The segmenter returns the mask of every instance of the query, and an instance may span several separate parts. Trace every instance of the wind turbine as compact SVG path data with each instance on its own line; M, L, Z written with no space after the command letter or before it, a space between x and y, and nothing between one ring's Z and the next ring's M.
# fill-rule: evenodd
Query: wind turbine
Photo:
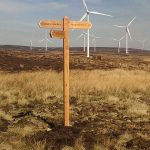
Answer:
M30 40L30 50L32 50L32 40Z
M129 28L130 26L136 18L136 16L125 26L114 25L115 27L124 28L126 29L126 54L128 54L128 36L129 36L131 40L132 40L132 39Z
M124 36L119 39L120 40L113 38L113 40L118 42L118 53L120 53L120 49L121 43L120 45L121 40L123 40L124 39L126 35L124 35Z
M77 40L81 38L82 36L83 38L84 45L83 49L85 53L85 49L86 39L87 33L84 32L78 36L77 39Z
M113 16L101 13L94 11L89 11L89 10L85 1L86 0L82 0L83 2L84 7L86 12L80 20L81 21L83 21L87 16L87 20L89 23L90 19L90 14L99 15L107 16L111 17ZM88 28L87 33L87 57L89 57L89 46L90 40L89 42L90 38L90 31Z
M136 40L141 43L142 43L142 46L141 50L144 50L145 46L145 42L148 40L146 39L142 40Z
M93 38L92 42L94 47L94 52L96 52L96 39L102 38L100 37L95 36L94 32L93 35L90 37L94 37Z
M45 37L41 40L38 42L45 42L45 49L47 52L48 42L52 42L47 38L47 31L45 29Z

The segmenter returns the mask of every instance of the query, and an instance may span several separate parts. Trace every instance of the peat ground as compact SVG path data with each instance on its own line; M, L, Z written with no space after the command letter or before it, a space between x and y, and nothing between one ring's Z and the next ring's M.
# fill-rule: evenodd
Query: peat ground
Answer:
M47 96L47 100L46 102L35 100L27 104L20 104L16 102L12 103L4 103L0 102L0 149L5 150L17 150L22 149L26 150L28 149L35 150L85 150L83 149L92 150L150 150L150 90L144 93L140 91L131 94L124 91L120 96L119 94L109 95L100 92L96 93L90 92L86 95L70 96L71 108L71 127L67 128L63 127L63 97L51 96ZM93 70L97 69L102 70L113 70L117 69L130 70L141 70L149 73L150 69L150 53L132 53L128 55L122 53L118 55L114 52L103 52L92 53L91 57L87 59L85 53L74 52L76 53L71 52L70 57L70 65L72 70L76 69L87 70ZM63 54L59 51L46 52L28 51L22 51L0 50L0 72L9 74L23 72L33 72L47 70L54 70L58 72L61 72L63 68ZM135 99L142 104L143 103L148 106L148 111L142 114L130 113L128 111L128 107L126 100ZM3 101L8 99L0 92L0 100ZM124 104L119 102L125 102Z

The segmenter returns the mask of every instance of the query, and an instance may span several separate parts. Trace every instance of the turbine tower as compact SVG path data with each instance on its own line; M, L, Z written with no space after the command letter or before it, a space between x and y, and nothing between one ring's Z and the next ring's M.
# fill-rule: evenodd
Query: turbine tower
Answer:
M32 50L32 40L30 40L30 50Z
M92 42L94 47L94 52L96 52L96 39L102 38L100 37L95 36L94 32L93 35L90 37L94 37L93 38Z
M84 41L83 50L85 53L86 49L85 51L86 44L85 46L86 42L86 39L87 33L84 32L78 36L77 39L77 40L81 38L82 36L83 38L83 43Z
M84 7L86 12L80 20L81 21L83 21L87 16L87 20L89 23L90 19L90 15L92 14L96 15L100 15L112 17L113 16L101 13L94 11L89 11L89 10L85 1L86 0L82 0L83 2ZM89 45L90 41L89 43L90 37L90 31L88 28L87 33L87 57L89 57Z
M129 36L131 40L132 40L132 39L129 28L130 26L136 18L136 16L125 26L114 25L115 27L124 28L126 29L126 54L128 54L128 36Z
M52 42L47 38L47 31L45 29L45 37L41 40L38 42L45 42L45 51L47 51L48 43L48 42Z
M142 43L142 46L141 50L144 50L145 46L145 42L148 40L146 39L142 40L136 40L141 43Z
M120 45L122 39L123 40L124 39L126 35L124 35L124 36L119 39L120 40L113 38L113 40L118 42L118 53L120 53L120 49L121 43Z

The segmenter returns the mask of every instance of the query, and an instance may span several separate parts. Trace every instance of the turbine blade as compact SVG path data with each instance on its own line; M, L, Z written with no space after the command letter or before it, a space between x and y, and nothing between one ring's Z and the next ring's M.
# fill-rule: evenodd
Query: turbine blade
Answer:
M101 13L93 11L89 11L89 13L99 15L105 16L112 17L111 15Z
M94 38L96 37L94 33L92 32L90 36Z
M136 16L135 16L128 25L129 27L132 23L136 18Z
M81 35L79 35L76 39L76 40L80 39L83 35L82 33Z
M100 37L94 37L97 38L102 38Z
M129 28L127 28L127 32L131 40L132 40L131 34L130 33Z
M111 38L115 41L119 41L117 39L113 38Z
M87 35L86 31L85 33L84 31L83 34Z
M46 40L49 42L54 43L52 41L47 38Z
M87 14L86 12L80 20L81 21L82 21L86 18Z
M122 36L124 37L121 37L119 41L123 40L124 39L126 35Z
M95 39L93 39L92 42L93 44L95 41Z
M135 40L141 43L143 43L143 41L139 40Z
M121 28L125 28L127 26L125 26L113 25L113 26Z
M145 42L148 40L148 39L147 38L142 41Z
M86 4L85 0L81 0L83 1L83 4L87 12L88 12L88 8Z
M38 42L42 42L46 39L43 39Z

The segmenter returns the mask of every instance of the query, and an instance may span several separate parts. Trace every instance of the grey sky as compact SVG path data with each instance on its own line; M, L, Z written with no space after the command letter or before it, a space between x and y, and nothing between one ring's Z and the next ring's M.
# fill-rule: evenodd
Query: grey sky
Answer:
M38 25L39 20L42 19L58 20L62 19L65 15L69 17L73 20L79 20L84 13L84 8L81 0L35 0L1 0L0 3L0 44L26 45L29 45L29 40L32 39L33 41L33 45L38 46L45 46L37 41L41 40L44 36L44 30L39 28ZM130 29L133 39L142 40L147 37L150 41L150 32L149 28L150 24L150 0L85 0L90 10L100 11L98 12L110 14L114 16L113 18L101 16L91 16L91 21L93 25L91 32L94 32L97 36L101 36L102 38L97 40L98 46L116 46L116 43L111 38L120 38L125 32L124 30L117 28L113 27L114 24L122 25L126 25L135 15L137 18L133 24L131 25ZM71 38L71 46L82 46L82 39L77 41L76 38L82 31L75 31L70 34ZM129 41L129 47L137 48L141 48L141 43L134 41ZM53 40L53 46L62 45L62 41L58 40ZM150 45L148 40L145 45L146 49L150 49ZM122 47L126 43L122 40ZM49 47L51 44L49 42Z

